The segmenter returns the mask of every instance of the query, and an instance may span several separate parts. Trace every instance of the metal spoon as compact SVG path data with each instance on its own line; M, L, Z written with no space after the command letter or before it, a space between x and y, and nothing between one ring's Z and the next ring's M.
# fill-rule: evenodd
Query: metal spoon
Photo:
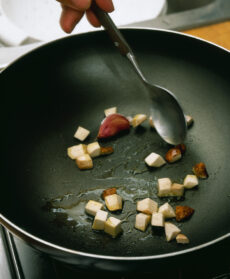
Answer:
M183 111L176 98L170 91L164 88L154 84L150 84L144 76L138 65L134 55L130 47L123 36L107 13L103 11L96 5L94 0L92 4L92 9L96 15L102 25L107 31L115 45L123 55L127 57L134 67L135 70L143 82L151 100L150 114L152 117L154 122L154 126L156 130L163 140L170 144L174 145L182 143L186 137L187 127Z

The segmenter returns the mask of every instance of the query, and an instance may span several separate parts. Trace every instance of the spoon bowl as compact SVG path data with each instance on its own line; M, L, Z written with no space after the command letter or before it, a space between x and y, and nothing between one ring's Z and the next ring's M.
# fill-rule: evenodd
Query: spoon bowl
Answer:
M125 39L108 14L100 9L94 0L92 4L92 9L96 15L102 25L107 31L114 44L119 50L122 54L126 56L133 66L136 72L144 85L147 92L150 98L150 114L152 117L155 129L162 139L169 144L176 145L184 142L186 135L187 131L187 127L185 117L182 109L174 94L167 89L157 85L148 82L141 70L132 51L132 50Z

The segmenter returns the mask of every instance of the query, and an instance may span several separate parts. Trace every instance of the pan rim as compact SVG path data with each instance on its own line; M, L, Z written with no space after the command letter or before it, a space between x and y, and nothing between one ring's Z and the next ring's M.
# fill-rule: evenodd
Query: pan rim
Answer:
M177 256L189 253L200 250L204 248L212 245L230 237L230 232L223 235L212 240L196 246L178 251L167 253L155 255L147 256L113 256L96 254L79 251L64 247L45 240L32 234L25 230L21 228L12 222L2 214L0 212L0 224L1 224L12 233L33 246L33 241L39 245L43 245L47 248L53 249L59 251L76 256L88 257L96 259L118 261L116 260L125 261L129 261L152 260L157 259L168 258ZM204 43L219 49L229 54L230 54L230 50L227 49L217 44L195 36L177 31L157 28L143 27L122 27L119 29L126 30L145 30L154 31L174 34L178 36L190 38L194 40L204 42ZM54 43L55 42L78 36L85 36L91 33L106 32L103 30L97 30L79 34L74 34L67 37L61 38L45 43L43 43L34 49L31 50L9 63L7 67L3 69L0 73L1 74L13 64L24 57L33 52L43 47Z

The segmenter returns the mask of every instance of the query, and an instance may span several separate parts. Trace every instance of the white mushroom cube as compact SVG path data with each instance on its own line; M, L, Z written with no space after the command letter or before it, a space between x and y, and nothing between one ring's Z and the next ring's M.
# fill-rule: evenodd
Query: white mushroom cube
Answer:
M155 128L152 116L150 116L149 119L149 124L151 128Z
M163 214L163 215L165 219L170 218L174 218L176 215L174 210L169 203L166 203L161 206L159 208L158 212Z
M87 145L87 151L88 153L92 158L100 156L101 152L101 148L98 142L94 142L92 143Z
M171 241L171 240L176 238L176 237L181 231L177 226L169 222L165 222L165 232L166 238L168 242Z
M143 114L138 114L134 116L132 120L132 123L131 123L133 127L137 127L138 126L142 123L147 119L147 115Z
M104 112L106 117L112 114L117 113L117 107L110 107L112 108L105 109Z
M152 153L148 155L145 159L145 162L148 166L153 167L160 167L165 164L166 164L166 162L163 158L163 157L156 153L152 152Z
M194 121L195 120L191 117L193 116L187 115L185 115L186 123L187 123L187 127L191 126Z
M105 196L105 201L106 207L109 209L107 210L114 211L121 210L122 208L122 197L117 194L113 194L111 195Z
M90 215L95 216L98 210L104 209L103 208L103 204L99 202L93 200L89 200L85 207L86 214L87 212Z
M158 179L158 195L159 197L163 197L170 196L171 195L171 191L172 183L170 179L168 178L160 178L162 179Z
M104 230L105 223L108 215L108 212L102 210L98 210L94 219L94 221L92 227L93 229L98 230Z
M163 227L164 227L164 217L162 213L158 212L152 214L151 223L152 226Z
M158 206L157 202L156 202L149 198L147 198L137 202L137 211L139 211L146 214L150 214L150 216L153 212L157 212L158 208Z
M187 175L184 180L184 184L183 182L184 188L189 189L190 189L198 185L199 183L198 179L196 175Z
M178 234L176 237L176 239L177 243L184 244L188 244L189 242L189 241L188 237L183 234Z
M109 234L113 237L116 237L118 234L122 232L121 224L121 220L118 219L113 217L109 217L105 223L104 230L105 232Z
M184 192L184 185L176 183L173 183L171 187L171 195L174 196L180 197L183 196Z
M87 146L83 144L78 144L80 145L76 145L68 148L67 151L68 156L72 159L76 159L78 157L87 153Z
M151 217L150 215L142 214L144 213L140 213L136 215L136 217L135 228L142 231L145 231L149 223L150 223Z
M90 156L88 155L90 154L85 154L79 157L77 157L76 162L77 165L79 169L84 170L93 168L93 162Z
M90 131L80 126L79 126L77 130L74 135L74 137L80 140L80 141L84 141L88 136L90 133Z

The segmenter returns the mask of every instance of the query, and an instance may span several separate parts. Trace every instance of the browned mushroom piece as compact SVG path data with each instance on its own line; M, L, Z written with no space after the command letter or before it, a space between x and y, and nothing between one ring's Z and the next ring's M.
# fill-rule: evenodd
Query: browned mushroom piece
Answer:
M109 188L104 190L102 194L102 198L105 199L106 196L116 194L117 192L115 187L111 188Z
M192 169L195 175L200 178L204 178L204 179L209 177L205 164L202 162L195 164Z
M107 147L101 147L100 151L100 155L108 155L113 153L114 151L113 147L109 146Z
M172 148L170 149L169 149L165 156L166 161L170 163L173 163L181 159L182 157L182 153L180 149L178 148Z
M176 221L180 221L185 220L191 217L193 214L195 210L192 208L188 206L176 206L176 211L175 209L176 217Z
M177 145L174 147L180 149L181 153L184 154L186 150L186 148L185 144L181 144Z

